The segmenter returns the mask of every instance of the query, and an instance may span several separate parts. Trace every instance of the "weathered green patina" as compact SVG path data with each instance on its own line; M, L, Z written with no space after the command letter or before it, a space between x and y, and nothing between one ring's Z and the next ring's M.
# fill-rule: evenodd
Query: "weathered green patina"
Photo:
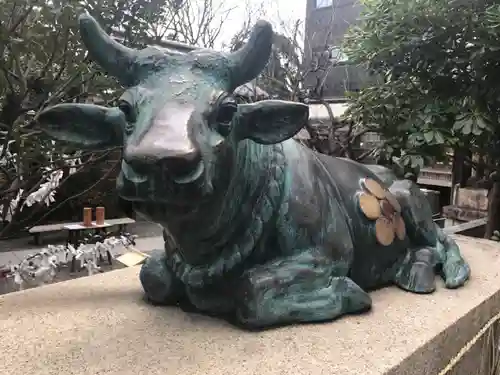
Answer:
M386 168L362 165L349 160L317 154L292 139L308 119L308 106L298 103L271 100L250 104L237 104L231 94L236 87L254 78L264 67L269 57L273 32L269 23L258 21L247 44L237 52L229 54L203 50L182 54L151 49L131 50L112 40L87 13L79 18L82 38L92 58L109 74L115 77L127 88L117 108L78 104L61 104L45 110L38 118L42 128L53 138L87 149L99 149L115 145L124 145L123 162L117 184L118 194L134 203L135 210L164 227L165 250L153 254L141 268L140 279L148 299L157 304L176 305L209 314L223 316L246 328L265 328L277 325L331 320L346 314L360 312L371 308L371 298L365 291L391 284L415 293L429 293L435 290L435 273L441 274L448 288L460 287L469 277L470 271L456 244L434 224L429 204L416 185L408 180L399 180Z

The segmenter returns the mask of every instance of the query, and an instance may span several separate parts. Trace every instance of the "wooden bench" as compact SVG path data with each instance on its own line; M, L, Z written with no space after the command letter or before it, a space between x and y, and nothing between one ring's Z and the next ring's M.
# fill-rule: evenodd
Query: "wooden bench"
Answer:
M76 244L79 238L81 233L87 230L101 231L113 226L119 226L119 231L124 231L127 225L130 224L135 223L135 220L127 217L111 219L105 220L105 224L100 226L94 225L90 227L84 227L81 222L69 222L35 226L30 228L29 232L33 237L36 245L41 245L41 241L40 237L42 233L46 233L67 230L68 232L68 242Z

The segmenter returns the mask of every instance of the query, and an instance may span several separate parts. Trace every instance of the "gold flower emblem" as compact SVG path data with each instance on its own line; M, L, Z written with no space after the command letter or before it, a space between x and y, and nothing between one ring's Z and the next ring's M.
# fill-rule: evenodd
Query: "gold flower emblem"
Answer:
M375 235L378 242L382 245L387 246L393 243L394 239L404 240L406 236L406 230L404 221L401 215L401 206L396 197L391 192L384 188L375 180L369 178L365 178L360 182L364 190L357 192L357 196L359 207L368 220L375 221Z

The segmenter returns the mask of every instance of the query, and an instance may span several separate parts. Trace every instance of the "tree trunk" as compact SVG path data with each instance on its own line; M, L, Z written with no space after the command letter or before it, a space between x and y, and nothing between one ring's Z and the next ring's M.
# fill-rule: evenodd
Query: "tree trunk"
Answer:
M451 188L450 200L449 204L453 204L455 197L454 198L455 191L455 187L457 184L461 187L465 187L468 179L470 178L472 170L470 166L468 168L465 162L465 157L471 154L470 151L463 148L456 148L453 154Z
M480 154L478 159L478 163L476 169L476 173L475 173L477 180L479 180L483 178L485 174L486 164L485 165L484 155L482 154Z
M467 180L470 178L472 170L471 166L465 163L466 157L471 157L471 151L463 148L458 148L454 150L452 170L452 187L458 184L462 187L465 187Z
M485 238L490 239L493 234L493 230L498 230L500 227L500 216L497 211L500 206L500 182L496 181L493 184L493 185L488 194L488 211L487 222L485 232Z

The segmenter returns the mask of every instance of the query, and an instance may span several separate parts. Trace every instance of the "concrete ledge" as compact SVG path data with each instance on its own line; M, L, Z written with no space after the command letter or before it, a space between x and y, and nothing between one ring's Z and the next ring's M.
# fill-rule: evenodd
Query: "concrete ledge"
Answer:
M259 333L242 332L220 321L197 315L187 314L175 308L152 307L142 302L142 292L137 276L139 268L135 267L11 294L0 297L1 344L0 367L3 373L39 375L50 374L183 375L256 374L321 374L354 375L389 374L394 375L437 374L500 308L500 245L492 241L455 236L471 265L474 276L466 287L459 290L446 290L441 286L435 294L424 296L409 294L392 287L373 293L374 309L368 314L346 318L327 324L290 327ZM452 374L478 374L477 356L475 361L466 360Z

